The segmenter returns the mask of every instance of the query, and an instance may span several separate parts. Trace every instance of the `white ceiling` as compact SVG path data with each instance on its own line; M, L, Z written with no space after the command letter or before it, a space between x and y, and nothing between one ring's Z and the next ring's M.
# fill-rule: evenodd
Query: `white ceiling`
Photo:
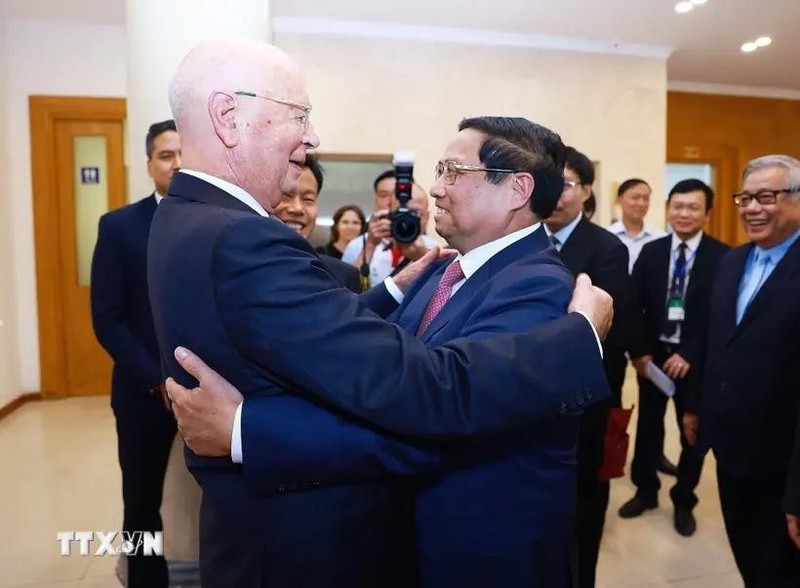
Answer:
M674 50L667 63L670 82L680 81L800 91L800 0L710 0L687 15L679 15L674 10L675 0L493 0L486 2L463 0L405 0L401 2L369 0L272 0L273 17L279 19L323 19L381 23L385 25L417 25L431 27L461 28L519 35L581 38L598 42L663 46ZM0 0L0 19L47 19L98 24L125 24L125 0ZM751 54L740 53L741 43L766 34L773 38L772 46Z

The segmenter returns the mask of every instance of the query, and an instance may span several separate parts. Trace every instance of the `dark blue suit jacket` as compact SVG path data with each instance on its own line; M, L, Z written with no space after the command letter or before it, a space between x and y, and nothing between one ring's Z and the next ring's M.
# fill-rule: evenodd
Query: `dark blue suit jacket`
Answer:
M121 410L132 416L164 418L171 416L163 406L160 396L154 396L150 391L163 381L158 349L148 296L146 275L147 245L150 225L157 205L153 195L102 216L99 223L97 243L93 255L91 277L91 301L93 325L97 339L114 361L111 388L111 404L116 414Z
M167 373L188 386L194 383L176 364L170 350L180 343L194 349L246 395L242 415L244 470L227 460L202 459L190 454L187 460L204 489L202 525L204 572L225 585L245 585L248 577L275 583L303 581L307 585L390 585L402 576L385 554L398 547L382 536L396 521L392 502L394 486L364 475L361 484L324 487L343 478L353 479L353 460L371 473L417 471L437 464L437 452L422 451L346 421L304 399L283 394L289 387L286 377L313 382L308 387L324 398L330 385L337 400L367 401L350 412L371 415L373 405L380 422L409 394L418 395L401 420L433 437L490 432L576 411L590 394L604 396L602 367L590 327L582 317L566 317L527 336L509 336L490 345L466 341L430 353L422 342L386 323L363 305L364 298L341 289L306 241L274 219L262 219L232 196L198 179L179 173L173 179L169 198L160 206L151 231L149 274L155 321ZM488 393L487 380L502 385L508 379L527 384L526 390L507 397ZM294 457L311 453L321 472L314 480L303 479ZM274 430L299 436L301 441L286 447L264 444ZM546 344L558 332L572 333L571 345ZM251 500L249 492L269 489L278 494L261 501ZM475 369L473 357L488 357L482 369ZM552 381L553 372L563 374L558 383Z
M699 410L699 444L701 449L712 448L720 468L733 475L754 478L777 475L787 475L787 489L784 508L791 512L800 513L800 435L798 431L800 400L800 295L800 239L793 245L762 286L737 326L735 321L738 287L752 243L732 250L723 257L714 283L703 369L690 381L694 408Z
M484 440L471 446L452 446L443 452L445 462L442 471L423 477L416 499L416 525L422 585L445 588L451 586L558 587L570 585L570 549L574 526L575 490L575 457L579 420L576 415L544 421L511 434ZM572 293L573 279L550 244L543 227L491 257L451 298L421 338L431 348L461 337L481 339L496 333L521 331L565 315ZM399 311L389 319L414 334L444 270L447 261L413 287ZM508 384L534 394L524 383ZM494 391L502 394L511 390L495 387Z

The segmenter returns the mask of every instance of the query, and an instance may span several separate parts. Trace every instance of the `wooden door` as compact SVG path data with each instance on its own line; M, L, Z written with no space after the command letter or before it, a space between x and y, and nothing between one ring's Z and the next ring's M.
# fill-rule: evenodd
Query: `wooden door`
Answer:
M31 98L31 116L34 199L42 392L49 396L74 396L108 394L110 390L111 360L94 337L90 308L90 272L99 216L126 203L123 146L124 100L75 98Z

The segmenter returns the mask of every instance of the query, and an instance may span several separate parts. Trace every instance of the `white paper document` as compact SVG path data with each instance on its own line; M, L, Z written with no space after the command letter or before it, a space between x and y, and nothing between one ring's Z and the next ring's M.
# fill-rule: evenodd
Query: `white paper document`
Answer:
M669 397L673 397L675 393L675 382L667 376L664 372L651 361L648 365L647 372L648 377L659 390Z

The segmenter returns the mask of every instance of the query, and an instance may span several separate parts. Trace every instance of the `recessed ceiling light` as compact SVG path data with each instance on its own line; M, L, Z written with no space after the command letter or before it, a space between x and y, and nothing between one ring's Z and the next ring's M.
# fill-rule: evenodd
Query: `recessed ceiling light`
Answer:
M761 36L754 41L755 45L759 47L765 47L771 44L772 43L772 39L770 37L766 36Z
M752 42L745 42L741 47L741 51L745 52L747 53L756 51L758 49L758 45L756 43Z
M695 6L689 1L680 1L675 6L675 11L679 13L687 13L691 11Z
M692 4L697 6L705 4L708 1L706 0L690 0Z

